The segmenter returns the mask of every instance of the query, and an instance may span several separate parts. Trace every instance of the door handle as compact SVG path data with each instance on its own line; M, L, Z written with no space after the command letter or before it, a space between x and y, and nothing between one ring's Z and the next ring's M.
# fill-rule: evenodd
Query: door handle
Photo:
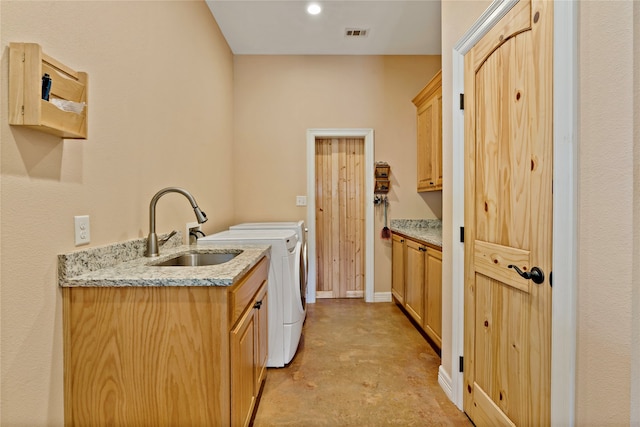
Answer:
M514 268L518 274L523 278L528 280L532 280L536 284L542 284L544 281L544 273L539 267L535 266L532 268L530 272L524 272L514 265L508 265L508 268Z

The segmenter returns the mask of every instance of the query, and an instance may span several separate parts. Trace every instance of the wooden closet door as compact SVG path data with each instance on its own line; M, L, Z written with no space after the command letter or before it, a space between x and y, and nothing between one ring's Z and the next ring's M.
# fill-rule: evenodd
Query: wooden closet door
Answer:
M316 139L316 260L317 264L316 291L316 298L363 298L364 292L364 138L331 138L329 139Z
M551 308L552 289L550 285L552 237L553 93L553 2L542 0L520 0L465 56L465 325L464 372L465 390L464 409L476 426L544 426L550 424ZM544 274L530 277L538 267ZM514 267L523 271L522 277Z

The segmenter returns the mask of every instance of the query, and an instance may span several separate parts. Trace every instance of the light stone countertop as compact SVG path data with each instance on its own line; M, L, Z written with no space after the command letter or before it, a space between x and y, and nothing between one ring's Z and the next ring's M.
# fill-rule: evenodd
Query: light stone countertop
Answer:
M160 248L160 256L151 258L144 257L145 238L58 255L58 269L59 287L112 287L135 286L230 286L243 277L262 257L270 255L270 245L253 245L227 244L199 246L193 245L182 245L182 233L179 233ZM191 251L202 253L213 253L241 251L235 258L225 263L211 266L183 267L161 267L152 265Z
M391 219L390 224L390 228L392 232L399 233L409 237L437 247L441 249L442 247L442 224L440 220L430 219Z

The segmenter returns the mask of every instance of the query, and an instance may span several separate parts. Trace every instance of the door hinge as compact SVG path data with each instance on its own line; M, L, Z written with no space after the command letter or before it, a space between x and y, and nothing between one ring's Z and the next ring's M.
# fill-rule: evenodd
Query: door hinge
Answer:
M460 227L460 242L463 243L464 243L464 227Z
M460 373L464 372L463 356L459 356L459 371Z
M462 93L458 94L460 95L460 110L464 110L464 94Z

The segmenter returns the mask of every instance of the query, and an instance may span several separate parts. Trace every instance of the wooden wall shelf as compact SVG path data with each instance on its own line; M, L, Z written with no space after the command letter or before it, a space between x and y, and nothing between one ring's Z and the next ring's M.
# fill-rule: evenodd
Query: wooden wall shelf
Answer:
M387 194L390 190L390 179L389 181L390 173L390 166L385 162L377 162L375 166L375 172L374 176L375 180L374 194Z
M24 126L64 138L77 139L86 139L88 114L87 96L88 78L87 73L75 71L43 53L40 45L33 43L10 43L9 74L9 125ZM45 73L51 77L51 86L50 97L85 104L84 108L81 113L65 111L57 107L53 103L42 99L42 78Z

